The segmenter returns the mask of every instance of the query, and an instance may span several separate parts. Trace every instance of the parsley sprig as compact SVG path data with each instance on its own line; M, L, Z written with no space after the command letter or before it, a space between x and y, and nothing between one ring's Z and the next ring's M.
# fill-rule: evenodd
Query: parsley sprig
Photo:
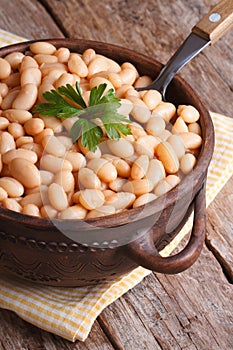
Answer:
M97 87L91 88L88 107L83 98L79 84L76 82L75 89L69 84L60 87L56 90L47 91L43 95L47 103L43 103L37 104L33 112L38 113L43 116L55 116L59 118L67 118L79 116L79 118L73 125L69 134L74 144L81 136L81 142L84 147L88 147L90 151L95 151L97 146L101 141L104 134L104 131L96 121L97 118L102 124L106 132L108 138L118 140L123 135L127 135L131 134L129 126L125 123L130 123L130 120L117 112L120 105L120 99L116 97L114 90L110 89L104 94L107 84L101 84Z

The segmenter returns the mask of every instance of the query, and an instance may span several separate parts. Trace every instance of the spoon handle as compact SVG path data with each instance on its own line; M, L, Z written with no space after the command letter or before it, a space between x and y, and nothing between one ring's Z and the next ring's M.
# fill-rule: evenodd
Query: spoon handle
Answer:
M211 44L215 43L218 40L227 32L233 27L233 0L222 0L209 12L193 27L192 32L201 37L211 42Z

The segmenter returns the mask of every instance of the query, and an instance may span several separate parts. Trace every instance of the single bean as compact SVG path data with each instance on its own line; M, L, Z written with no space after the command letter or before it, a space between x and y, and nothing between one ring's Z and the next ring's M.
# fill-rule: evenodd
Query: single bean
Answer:
M154 191L153 191L156 196L159 197L165 194L172 189L172 186L165 180L167 179L163 179L155 186Z
M122 138L121 138L117 141L113 140L109 140L107 141L110 151L115 155L121 158L126 158L132 156L134 153L134 148L132 144L128 141Z
M147 133L152 135L155 136L159 136L160 133L165 130L166 124L163 118L159 117L151 117L147 123L145 128L146 128Z
M58 140L56 136L52 135L48 136L45 136L42 140L42 145L46 153L51 154L58 157L64 157L66 152L66 149L64 145Z
M128 90L132 88L132 86L128 84L124 84L122 85L118 88L116 89L115 94L116 92L116 97L121 98L121 99L125 98L125 96Z
M56 136L58 141L64 146L67 151L71 149L72 149L73 145L72 139L70 137L63 135L59 135L57 136Z
M81 220L85 219L88 212L82 205L78 204L71 206L64 210L59 214L59 219L70 220Z
M0 185L0 202L1 202L8 197L7 191L2 187Z
M130 100L126 99L121 99L121 103L119 108L118 109L118 113L127 117L129 117L129 115L133 108L133 104Z
M124 68L118 73L120 78L122 82L122 84L126 84L133 85L137 77L137 73L136 70L129 68Z
M102 206L104 203L105 199L104 195L101 190L95 189L86 189L80 191L79 200L83 207L89 210L92 210Z
M10 123L10 125L8 127L8 132L14 137L15 141L16 139L25 135L25 133L24 129L22 125L17 123Z
M58 75L68 71L68 67L65 64L57 62L58 63L44 63L40 66L41 74L42 72L42 77L48 76L50 74L54 77L55 75L58 79ZM54 82L51 77L50 80L51 78L50 82L52 83ZM53 72L54 71L56 72Z
M53 85L51 83L47 82L44 82L39 86L38 91L38 101L39 103L43 103L47 102L43 95L44 93L48 91L53 90L55 89Z
M38 207L34 204L28 204L24 206L23 206L22 210L22 214L28 215L36 217L40 217L41 215L40 216L40 211Z
M120 158L116 158L118 159L113 160L113 164L115 167L117 171L118 176L125 178L128 178L130 175L131 169L129 164L124 160Z
M88 49L87 49L83 52L82 57L83 61L87 64L85 65L89 65L90 62L95 58L96 54L94 50L90 48Z
M59 158L52 155L47 154L46 156L46 154L42 156L40 160L40 165L43 170L46 170L51 172L55 174L56 173L62 170L67 170L71 171L73 170L71 162L66 159Z
M34 84L38 87L41 83L41 73L40 69L36 68L28 68L24 70L23 71L21 75L20 82L20 83L22 87L27 84Z
M8 128L9 124L10 124L8 119L2 116L0 118L0 131L6 130Z
M172 188L173 188L179 184L180 182L181 181L179 176L172 174L170 175L168 175L165 180L167 181L167 182L171 187Z
M15 212L19 212L19 214L22 210L22 209L21 205L17 202L17 200L13 198L6 198L4 199L3 199L2 203L3 207L9 210L11 210Z
M147 90L143 95L142 99L149 109L152 110L156 108L162 100L162 96L160 92L156 90Z
M202 133L201 134L201 129L200 125L196 122L188 124L188 131L191 132L198 134L200 137Z
M11 66L9 62L5 59L4 58L0 58L0 79L6 79L11 73Z
M44 122L41 118L38 118L34 117L25 122L24 127L25 130L28 135L34 136L38 134L43 131L44 127L45 127Z
M42 185L46 185L46 186L50 185L53 181L54 177L54 174L48 171L44 170L40 170L41 184Z
M34 54L46 54L51 55L55 53L56 51L56 47L50 43L48 42L44 42L40 41L42 42L36 42L31 44L30 47L30 51Z
M152 79L149 76L145 75L144 76L140 76L136 81L134 85L135 88L138 88L145 87L151 84L152 83Z
M18 181L15 179L11 177L1 177L0 180L0 187L4 189L7 193L9 197L14 198L16 198L22 196L24 192L24 188L22 184Z
M134 144L135 151L136 151L138 155L142 155L147 154L150 159L154 157L154 154L157 147L161 141L160 139L152 135L144 135L146 136L142 136L137 139Z
M101 182L99 178L92 169L86 168L81 168L78 173L78 178L79 188L83 188L94 189L100 189L101 187Z
M62 132L63 126L62 128L62 123L57 117L49 116L43 116L39 117L43 120L45 127L45 128L49 128L53 130L54 132L58 133ZM72 119L74 118L69 118Z
M29 56L24 56L21 62L19 72L20 70L20 75L25 69L32 68L38 68L38 65L36 61L33 57Z
M17 72L10 74L6 79L2 79L2 83L5 83L8 87L8 89L10 89L20 86L20 73L18 72Z
M180 112L179 116L187 123L192 123L197 121L200 117L199 111L193 106L189 105L185 106L184 107Z
M24 57L25 57L23 53L16 51L18 52L14 52L10 53L3 58L8 61L8 62L11 66L12 70L15 70L19 68L19 66L21 63Z
M47 205L42 206L40 210L41 216L44 218L51 219L49 220L56 218L58 214L58 211L49 204L45 204Z
M172 173L176 173L179 169L179 161L177 156L171 145L167 142L165 141L163 142L162 142L157 146L156 151L158 157L162 162L167 173L171 174Z
M175 122L172 128L172 133L174 134L178 134L184 132L188 132L188 127L186 123L184 122L183 118L179 117L178 117Z
M71 73L75 73L76 74L80 77L86 77L88 74L88 70L87 66L80 56L79 54L75 53L71 53L69 57L68 64L68 68Z
M4 83L0 82L0 93L1 97L2 97L4 98L7 94L9 90L9 89L6 83Z
M101 71L108 71L117 73L121 71L121 68L118 63L104 56L100 55L96 55L94 59L88 64L88 79L89 79L95 74Z
M149 159L148 155L140 155L133 164L131 170L131 178L134 180L139 180L143 178L146 174L148 169L149 163Z
M1 134L0 132L0 154L4 154L4 153L8 152L8 151L16 148L16 145L13 137L9 132L5 131L4 130Z
M46 75L43 76L42 80L42 84L51 84L53 85L58 78L65 72L67 72L67 69L64 68L66 67L62 65L61 67L55 68L48 71Z
M133 208L137 208L138 207L146 204L156 199L158 197L153 193L146 193L140 196L135 200L133 204Z
M3 154L2 159L5 164L9 164L13 159L17 158L21 158L26 159L33 163L34 164L37 162L38 158L36 153L30 150L22 149L23 148L19 148L17 149L9 150L9 151Z
M74 190L75 184L74 177L71 171L65 170L63 170L55 175L53 181L63 187L63 188L66 193L75 191Z
M58 48L54 54L57 58L59 63L60 62L63 63L67 63L70 55L70 50L68 48L62 47L60 48Z
M9 120L9 122L14 122L18 123L23 124L28 121L28 120L32 118L32 114L29 111L20 109L8 109L4 111L3 112L2 116L3 116Z
M68 202L67 196L62 186L56 183L52 183L48 188L48 196L50 203L52 206L54 208L59 211L65 210L69 205Z
M160 104L156 106L154 110L153 108L152 116L158 116L162 117L165 121L167 123L175 116L176 112L176 108L172 103L168 102L163 102L163 101L159 103Z
M55 88L57 91L58 87L69 84L72 85L73 85L74 81L74 77L73 74L65 72L65 73L62 74L54 83Z
M180 134L176 134L172 135L167 138L167 142L171 145L177 156L179 160L180 160L185 153L185 148L184 144L181 139L179 135Z
M21 137L20 137L15 141L16 145L17 148L21 148L24 145L29 143L33 143L33 138L30 136L23 136Z
M8 94L4 97L1 104L1 108L3 111L6 110L11 109L13 103L19 94L20 90L20 87L19 87L9 90Z
M115 166L110 162L109 162L102 158L98 158L100 159L93 159L88 162L87 167L92 169L98 176L101 181L109 183L110 182L114 181L117 177L117 171Z
M112 206L108 205L104 205L96 209L89 211L86 217L86 219L92 219L109 215L115 214L115 208Z
M193 154L189 153L187 153L183 155L183 156L180 160L180 168L183 173L186 174L190 173L193 169L196 163L196 158Z
M12 104L12 108L16 109L20 109L29 110L32 108L36 101L38 93L38 89L37 89L36 85L29 83L27 84L25 84L21 89L19 93Z
M125 184L127 180L124 178L117 177L116 179L111 182L109 182L109 188L114 191L117 192L123 191L122 190L122 188L124 184Z
M142 136L147 136L147 134L145 130L139 123L133 122L127 125L129 126L131 132L134 137L135 141L136 140Z
M39 209L44 204L43 202L41 192L39 191L40 192L36 192L28 194L22 198L20 202L19 202L22 207L26 206L24 205L32 204L36 205Z
M89 82L90 83L90 87L91 89L97 86L97 87L101 84L105 84L107 85L105 90L104 91L105 94L108 90L112 89L115 90L113 85L112 85L110 81L102 77L99 77L95 76L97 77L92 77Z
M12 176L20 182L21 182L21 184L27 188L32 188L40 185L40 174L38 169L33 163L26 159L20 158L14 158L9 164L9 169Z
M117 193L113 193L113 194L106 197L105 198L105 205L109 205L114 207L117 213L125 209L127 209L131 207L136 198L135 194L128 192L119 192Z
M41 145L34 142L30 143L24 143L21 147L21 148L32 151L37 154L38 159L40 159L42 157L43 151L43 147Z
M163 164L160 160L156 159L151 159L149 163L148 169L146 173L145 178L146 178L151 182L153 187L155 187L159 182L161 180L165 178L166 174Z
M72 165L74 173L76 171L78 171L82 168L86 166L86 160L82 153L78 152L74 152L70 151L65 154L65 159L69 161Z
M200 147L202 143L202 138L198 134L191 132L183 132L179 134L187 150L188 149L196 149Z
M128 62L124 62L121 66L122 71L123 70L126 69L130 69L135 71L136 72L136 76L138 79L139 75L139 74L136 68L132 63Z
M47 127L42 130L42 131L35 135L34 136L33 138L35 143L41 144L42 141L44 137L49 136L50 136L54 135L54 131L50 128L47 128Z
M141 123L147 123L151 116L151 112L145 103L139 98L133 96L129 97L131 96L127 97L130 99L133 104L133 108L131 112L132 117L138 122Z
M144 179L134 180L128 181L122 186L123 191L128 192L134 193L137 196L150 192L153 188L153 183L152 185L151 181L146 178Z
M54 55L48 54L36 54L35 56L34 54L34 58L40 66L42 64L45 63L56 63L58 62L58 58Z

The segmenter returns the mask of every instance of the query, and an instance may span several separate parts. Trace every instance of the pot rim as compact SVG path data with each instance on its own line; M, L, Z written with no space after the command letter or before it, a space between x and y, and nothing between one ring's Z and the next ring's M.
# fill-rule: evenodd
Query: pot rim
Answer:
M175 201L185 198L190 190L190 182L195 189L198 184L198 189L201 187L206 177L208 166L212 157L214 146L214 127L209 112L206 108L197 94L189 84L182 78L176 74L171 84L179 84L185 92L195 100L195 107L200 111L200 121L202 132L202 146L195 166L192 172L184 177L178 185L164 195L140 207L132 209L128 209L120 213L97 218L98 219L78 220L69 220L70 223L75 223L81 225L80 228L88 222L93 226L106 228L119 226L129 223L129 217L131 221L136 221L147 217L161 211L161 208L164 208L164 199L166 196L166 208L173 205ZM52 38L46 39L31 40L7 46L0 49L0 58L16 50L25 52L33 42L44 41L52 43L57 47L65 46L78 51L80 46L88 48L91 47L101 54L107 47L110 54L116 53L116 55L132 57L129 61L131 62L136 58L148 63L154 67L158 71L162 68L162 64L158 61L134 50L117 45L104 42L90 40L71 38ZM0 217L18 222L21 222L32 227L41 227L48 229L58 223L64 222L66 220L56 219L51 220L43 218L36 218L32 216L26 215L9 210L0 206ZM139 215L143 212L143 216ZM179 186L179 191L176 190Z

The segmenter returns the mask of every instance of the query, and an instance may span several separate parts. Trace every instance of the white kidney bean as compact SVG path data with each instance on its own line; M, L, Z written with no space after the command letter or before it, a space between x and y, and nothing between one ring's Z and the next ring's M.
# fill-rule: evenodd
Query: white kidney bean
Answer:
M45 136L42 140L42 145L46 153L51 154L58 157L62 157L65 156L66 150L65 146L58 140L56 136L52 135L48 136Z
M71 206L60 212L59 217L60 219L71 220L75 220L79 219L80 220L85 219L88 212L82 205L78 204Z
M17 158L21 158L26 159L33 163L34 164L37 162L38 158L36 153L30 150L22 149L23 148L19 148L17 149L9 150L9 151L3 154L2 159L5 164L9 164L13 159Z
M121 71L121 68L118 63L108 58L101 55L95 55L95 57L88 65L88 79L89 79L95 74L101 71L108 71L117 73Z
M82 168L86 166L86 160L82 153L78 152L76 152L68 151L65 155L65 159L69 161L72 165L73 171L78 171Z
M180 182L180 177L177 175L171 174L165 177L167 178L165 179L167 183L172 187L170 188L173 188L179 184Z
M0 132L0 154L4 154L5 153L16 148L16 144L15 143L14 138L9 132L5 131L4 130L1 134Z
M115 208L112 206L108 205L104 205L96 209L94 209L88 212L86 219L92 219L109 215L115 214Z
M68 69L66 65L62 63L56 62L58 63L43 63L40 67L41 72L42 74L42 78L44 78L46 76L50 75L50 78L47 80L52 83L63 73L68 71Z
M199 119L200 115L198 110L193 106L189 105L185 105L181 110L179 114L178 115L187 123L191 123L195 122Z
M39 190L38 192L36 192L30 193L25 196L21 199L19 203L23 207L26 205L30 204L34 204L39 208L44 204L42 198L42 196Z
M40 174L38 169L33 163L26 159L22 158L14 158L9 164L9 169L12 176L20 182L27 188L31 188L36 187L40 185Z
M13 73L9 75L6 79L2 79L2 83L3 83L7 84L8 88L9 89L10 89L20 86L20 73L18 72L14 73Z
M46 128L50 128L51 129L55 132L58 133L62 132L62 122L58 118L50 116L44 116L40 117L43 121Z
M46 54L51 55L55 53L56 51L56 47L50 43L49 42L45 42L41 41L42 42L37 41L39 42L32 43L30 46L30 51L34 54Z
M79 200L83 207L89 210L92 210L102 206L104 203L105 199L104 195L101 190L95 189L86 189L80 191Z
M154 191L153 191L156 196L159 197L165 194L172 189L172 186L165 180L167 179L163 179L155 186Z
M16 198L22 196L24 192L24 188L22 184L18 181L15 179L11 177L1 177L0 180L0 187L4 189L7 193L9 197L14 198Z
M78 173L78 177L79 187L82 188L82 187L90 189L100 189L101 187L101 182L99 178L92 169L86 168L81 168Z
M145 75L144 76L140 76L136 81L134 85L137 88L145 87L151 84L152 83L152 79L149 76Z
M17 202L17 200L13 198L6 198L4 199L3 199L2 203L3 207L9 210L11 210L15 212L19 212L19 214L22 210L22 209L21 205Z
M59 77L54 83L54 86L56 90L61 86L66 85L68 84L73 85L74 81L74 77L73 74L65 72L66 73L62 73Z
M148 155L149 158L153 158L154 157L154 153L157 147L161 141L159 138L155 137L152 135L146 135L138 138L134 143L134 148L138 155L142 155L144 154Z
M71 171L67 170L62 170L61 172L57 173L54 177L53 182L58 184L63 187L63 188L66 193L75 191L74 190L75 185L74 178L74 177Z
M7 94L9 90L9 89L6 83L4 83L0 82L0 93L1 97L2 97L4 98Z
M62 186L56 183L52 183L48 188L48 196L50 203L52 206L54 208L59 211L65 210L69 205L68 201L67 196Z
M70 55L70 50L68 48L62 47L60 48L58 48L54 54L57 58L59 63L60 62L63 63L67 63Z
M18 68L24 57L25 57L23 53L19 52L14 52L10 53L3 58L8 61L11 66L11 67L13 70L18 69Z
M41 73L40 69L36 68L28 68L24 70L23 71L21 75L20 82L20 83L22 87L27 84L34 84L38 87L40 85L41 81Z
M40 170L41 184L42 185L46 185L46 186L50 185L53 181L54 177L54 174L48 171L44 170Z
M175 116L176 112L176 108L173 104L168 102L164 102L162 101L153 109L152 116L158 116L162 117L165 121L167 123Z
M153 185L149 179L145 178L145 179L134 180L128 181L123 185L122 190L126 192L130 192L136 194L134 195L139 196L141 195L149 192L152 191L153 187Z
M9 120L9 122L14 122L18 123L23 124L27 121L32 118L32 114L29 111L20 109L8 109L4 111L3 112L2 116L3 116Z
M40 66L42 64L45 63L57 63L58 61L58 60L57 56L48 54L36 54L35 56L34 54L34 58Z
M193 154L189 153L184 154L180 160L180 168L183 173L186 174L190 173L193 169L196 163L196 158Z
M29 110L32 108L36 101L38 93L38 90L35 84L29 83L27 84L25 84L21 89L19 93L14 100L12 104L12 108L16 109L20 109Z
M56 218L58 214L58 211L49 204L45 204L47 205L42 206L40 210L41 215L43 218L52 219Z
M132 144L128 141L122 138L121 137L118 141L112 140L108 140L107 143L110 150L113 154L121 158L127 158L133 155L134 153L134 148Z
M188 124L188 131L191 132L198 134L200 137L201 135L201 129L200 125L196 122Z
M30 68L38 68L38 65L36 61L33 57L29 56L24 56L21 62L20 67L20 73L22 73L25 69Z
M43 130L45 125L44 124L43 119L34 117L25 122L24 127L25 130L28 135L34 136L38 134Z
M0 131L6 130L8 128L9 124L10 124L8 119L4 117L0 117Z
M125 184L127 180L124 178L117 177L116 179L109 183L109 188L114 191L117 192L123 191L122 190L122 188L124 184Z
M185 154L185 148L184 144L181 139L179 135L177 134L173 134L175 135L172 135L167 138L167 142L171 145L177 156L180 161L181 157Z
M92 77L89 82L90 86L91 89L95 87L97 87L101 84L105 84L107 85L105 90L104 91L105 94L108 90L113 89L115 91L114 87L110 81L102 77L94 76L96 77Z
M55 174L56 173L62 170L67 170L71 171L73 170L71 162L66 159L61 158L48 154L46 154L42 156L40 160L40 165L43 170L46 170L51 172Z
M147 123L145 127L147 132L148 133L154 136L160 136L158 135L162 133L161 132L165 130L166 124L163 118L159 117L151 117Z
M182 132L188 132L188 127L187 125L181 117L178 117L175 122L173 126L172 127L172 132L173 134L177 133L178 134Z
M97 174L101 181L108 182L106 183L114 181L117 177L117 172L116 168L112 163L107 161L108 160L101 158L97 158L99 159L94 159L90 160L87 164L87 167L91 169Z
M20 137L15 141L17 149L18 148L24 147L22 146L29 143L33 143L33 138L30 136L22 136Z
M90 48L88 49L87 49L83 52L82 57L83 61L87 64L85 65L89 65L90 62L95 58L96 54L94 50Z
M126 84L133 85L137 77L137 71L134 69L128 68L124 68L118 73L120 78L122 82L122 84Z
M202 143L202 138L198 134L191 132L183 132L179 134L187 150L188 149L196 149L200 147Z
M115 193L114 191L111 195L109 192L109 195L105 197L105 205L112 206L115 208L116 212L119 212L130 207L133 203L135 201L136 197L134 193L126 192L121 192Z
M22 214L38 217L42 216L40 215L40 211L38 207L35 204L31 203L33 204L29 203L31 204L25 204L27 205L23 206L22 210Z
M145 176L152 184L153 187L157 185L159 181L165 178L166 174L163 164L160 160L156 159L151 159L149 163L148 169Z
M140 155L133 164L131 170L131 178L134 180L139 180L143 178L146 174L148 169L149 163L149 159L148 155Z
M149 120L151 116L151 112L145 103L139 98L132 96L127 97L130 99L133 104L133 107L131 111L131 114L136 121L140 123L145 123Z
M9 90L8 94L3 98L1 105L1 109L4 110L11 109L12 106L14 101L19 94L20 90L20 87L19 87Z
M171 174L172 173L176 173L179 169L179 161L177 156L170 143L169 143L165 141L163 142L162 142L157 146L156 151L158 157L162 162L167 173Z
M0 79L6 79L11 73L11 66L9 62L5 59L4 58L0 58Z
M156 108L162 100L162 96L160 92L156 90L147 90L143 95L142 99L149 109L152 110Z
M71 53L68 60L68 68L71 73L75 73L76 74L80 77L86 77L88 74L88 69L86 64L82 59L79 54L73 53Z
M10 123L10 125L8 127L8 131L14 138L15 139L19 138L20 137L24 136L25 132L23 126L21 124L15 123Z
M153 193L146 193L140 196L135 200L133 204L133 208L137 208L138 207L146 204L156 199L158 197Z

